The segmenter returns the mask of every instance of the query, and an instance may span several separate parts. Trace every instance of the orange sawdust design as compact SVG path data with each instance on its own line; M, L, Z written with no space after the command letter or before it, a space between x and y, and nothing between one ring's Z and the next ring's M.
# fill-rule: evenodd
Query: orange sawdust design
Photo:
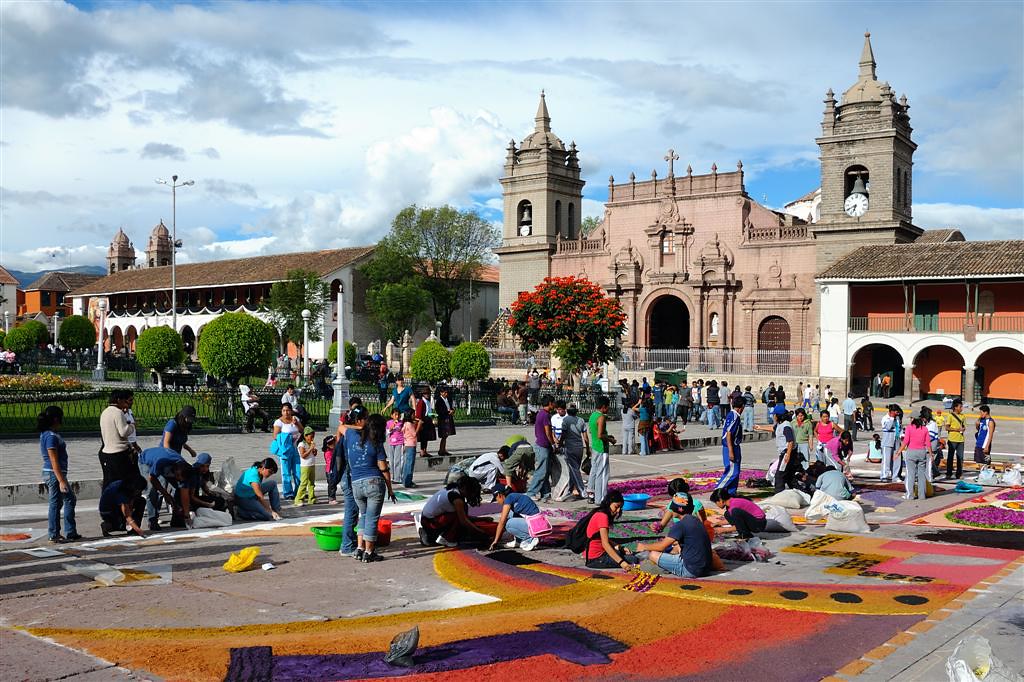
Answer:
M15 533L11 534L6 534L0 535L0 542L8 542L23 541L31 538L32 536L28 534L22 533Z

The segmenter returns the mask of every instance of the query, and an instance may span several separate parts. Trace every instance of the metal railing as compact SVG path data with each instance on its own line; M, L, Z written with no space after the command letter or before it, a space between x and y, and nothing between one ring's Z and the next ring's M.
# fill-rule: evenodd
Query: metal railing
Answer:
M897 315L849 317L849 331L865 332L924 333L928 332L951 333L962 333L971 326L975 326L977 332L1004 332L1019 333L1024 332L1024 316L993 314L979 314L975 316L957 315L936 315L918 316L897 314Z
M499 349L487 348L492 369L517 369L525 371L535 368L542 369L550 366L551 362L550 351L542 349L532 353L527 353L517 349Z
M811 353L806 351L762 350L734 350L706 348L663 349L636 347L623 348L618 366L621 371L685 370L690 373L762 374L776 376L809 373L811 368Z

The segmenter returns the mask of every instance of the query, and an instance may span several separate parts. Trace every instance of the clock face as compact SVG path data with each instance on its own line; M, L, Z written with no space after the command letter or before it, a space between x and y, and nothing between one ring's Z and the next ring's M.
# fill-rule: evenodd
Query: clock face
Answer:
M844 204L845 211L849 216L856 217L860 217L864 215L868 209L869 205L868 197L860 193L855 193L848 196Z
M520 235L525 237L530 235L531 231L531 225L522 225L519 230Z

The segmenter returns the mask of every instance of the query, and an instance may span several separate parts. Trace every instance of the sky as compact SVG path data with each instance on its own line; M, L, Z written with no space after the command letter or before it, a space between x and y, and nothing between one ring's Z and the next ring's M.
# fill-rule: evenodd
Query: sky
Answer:
M959 226L970 239L1024 238L1024 3L1016 2L873 3L365 2L203 3L61 2L3 0L0 4L0 265L22 270L105 263L106 248L119 227L126 230L140 256L156 222L172 223L171 190L154 179L195 180L177 193L177 234L183 242L179 263L376 243L403 206L450 204L501 222L501 169L509 139L521 140L532 128L540 89L545 89L554 131L566 142L575 140L585 180L583 215L601 216L609 178L664 176L669 147L699 174L743 161L748 194L776 208L820 186L816 144L826 89L842 92L854 82L865 29L870 30L880 78L908 97L915 142L913 219L921 228Z

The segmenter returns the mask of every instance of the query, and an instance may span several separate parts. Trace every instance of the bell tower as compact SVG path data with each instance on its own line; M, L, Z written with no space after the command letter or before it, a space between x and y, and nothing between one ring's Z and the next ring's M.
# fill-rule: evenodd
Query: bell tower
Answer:
M504 205L502 246L495 250L500 260L499 308L509 307L521 291L530 290L550 274L550 259L559 239L578 239L580 234L582 191L585 182L581 180L577 149L574 142L567 148L553 132L543 90L535 118L535 129L516 148L515 140L509 141L502 179Z
M838 104L831 89L826 93L821 136L815 140L820 148L821 170L821 197L820 218L813 229L816 242L816 270L820 272L858 247L863 245L913 242L923 232L912 224L912 176L913 154L917 146L912 140L908 100L904 94L897 100L888 82L879 82L869 33L865 33L857 81L844 92Z
M172 247L170 232L161 220L156 227L155 226L151 232L146 250L147 267L159 267L171 265L172 251Z
M107 260L108 268L108 274L112 274L116 272L130 269L135 267L136 257L136 252L128 236L120 228L108 248Z

